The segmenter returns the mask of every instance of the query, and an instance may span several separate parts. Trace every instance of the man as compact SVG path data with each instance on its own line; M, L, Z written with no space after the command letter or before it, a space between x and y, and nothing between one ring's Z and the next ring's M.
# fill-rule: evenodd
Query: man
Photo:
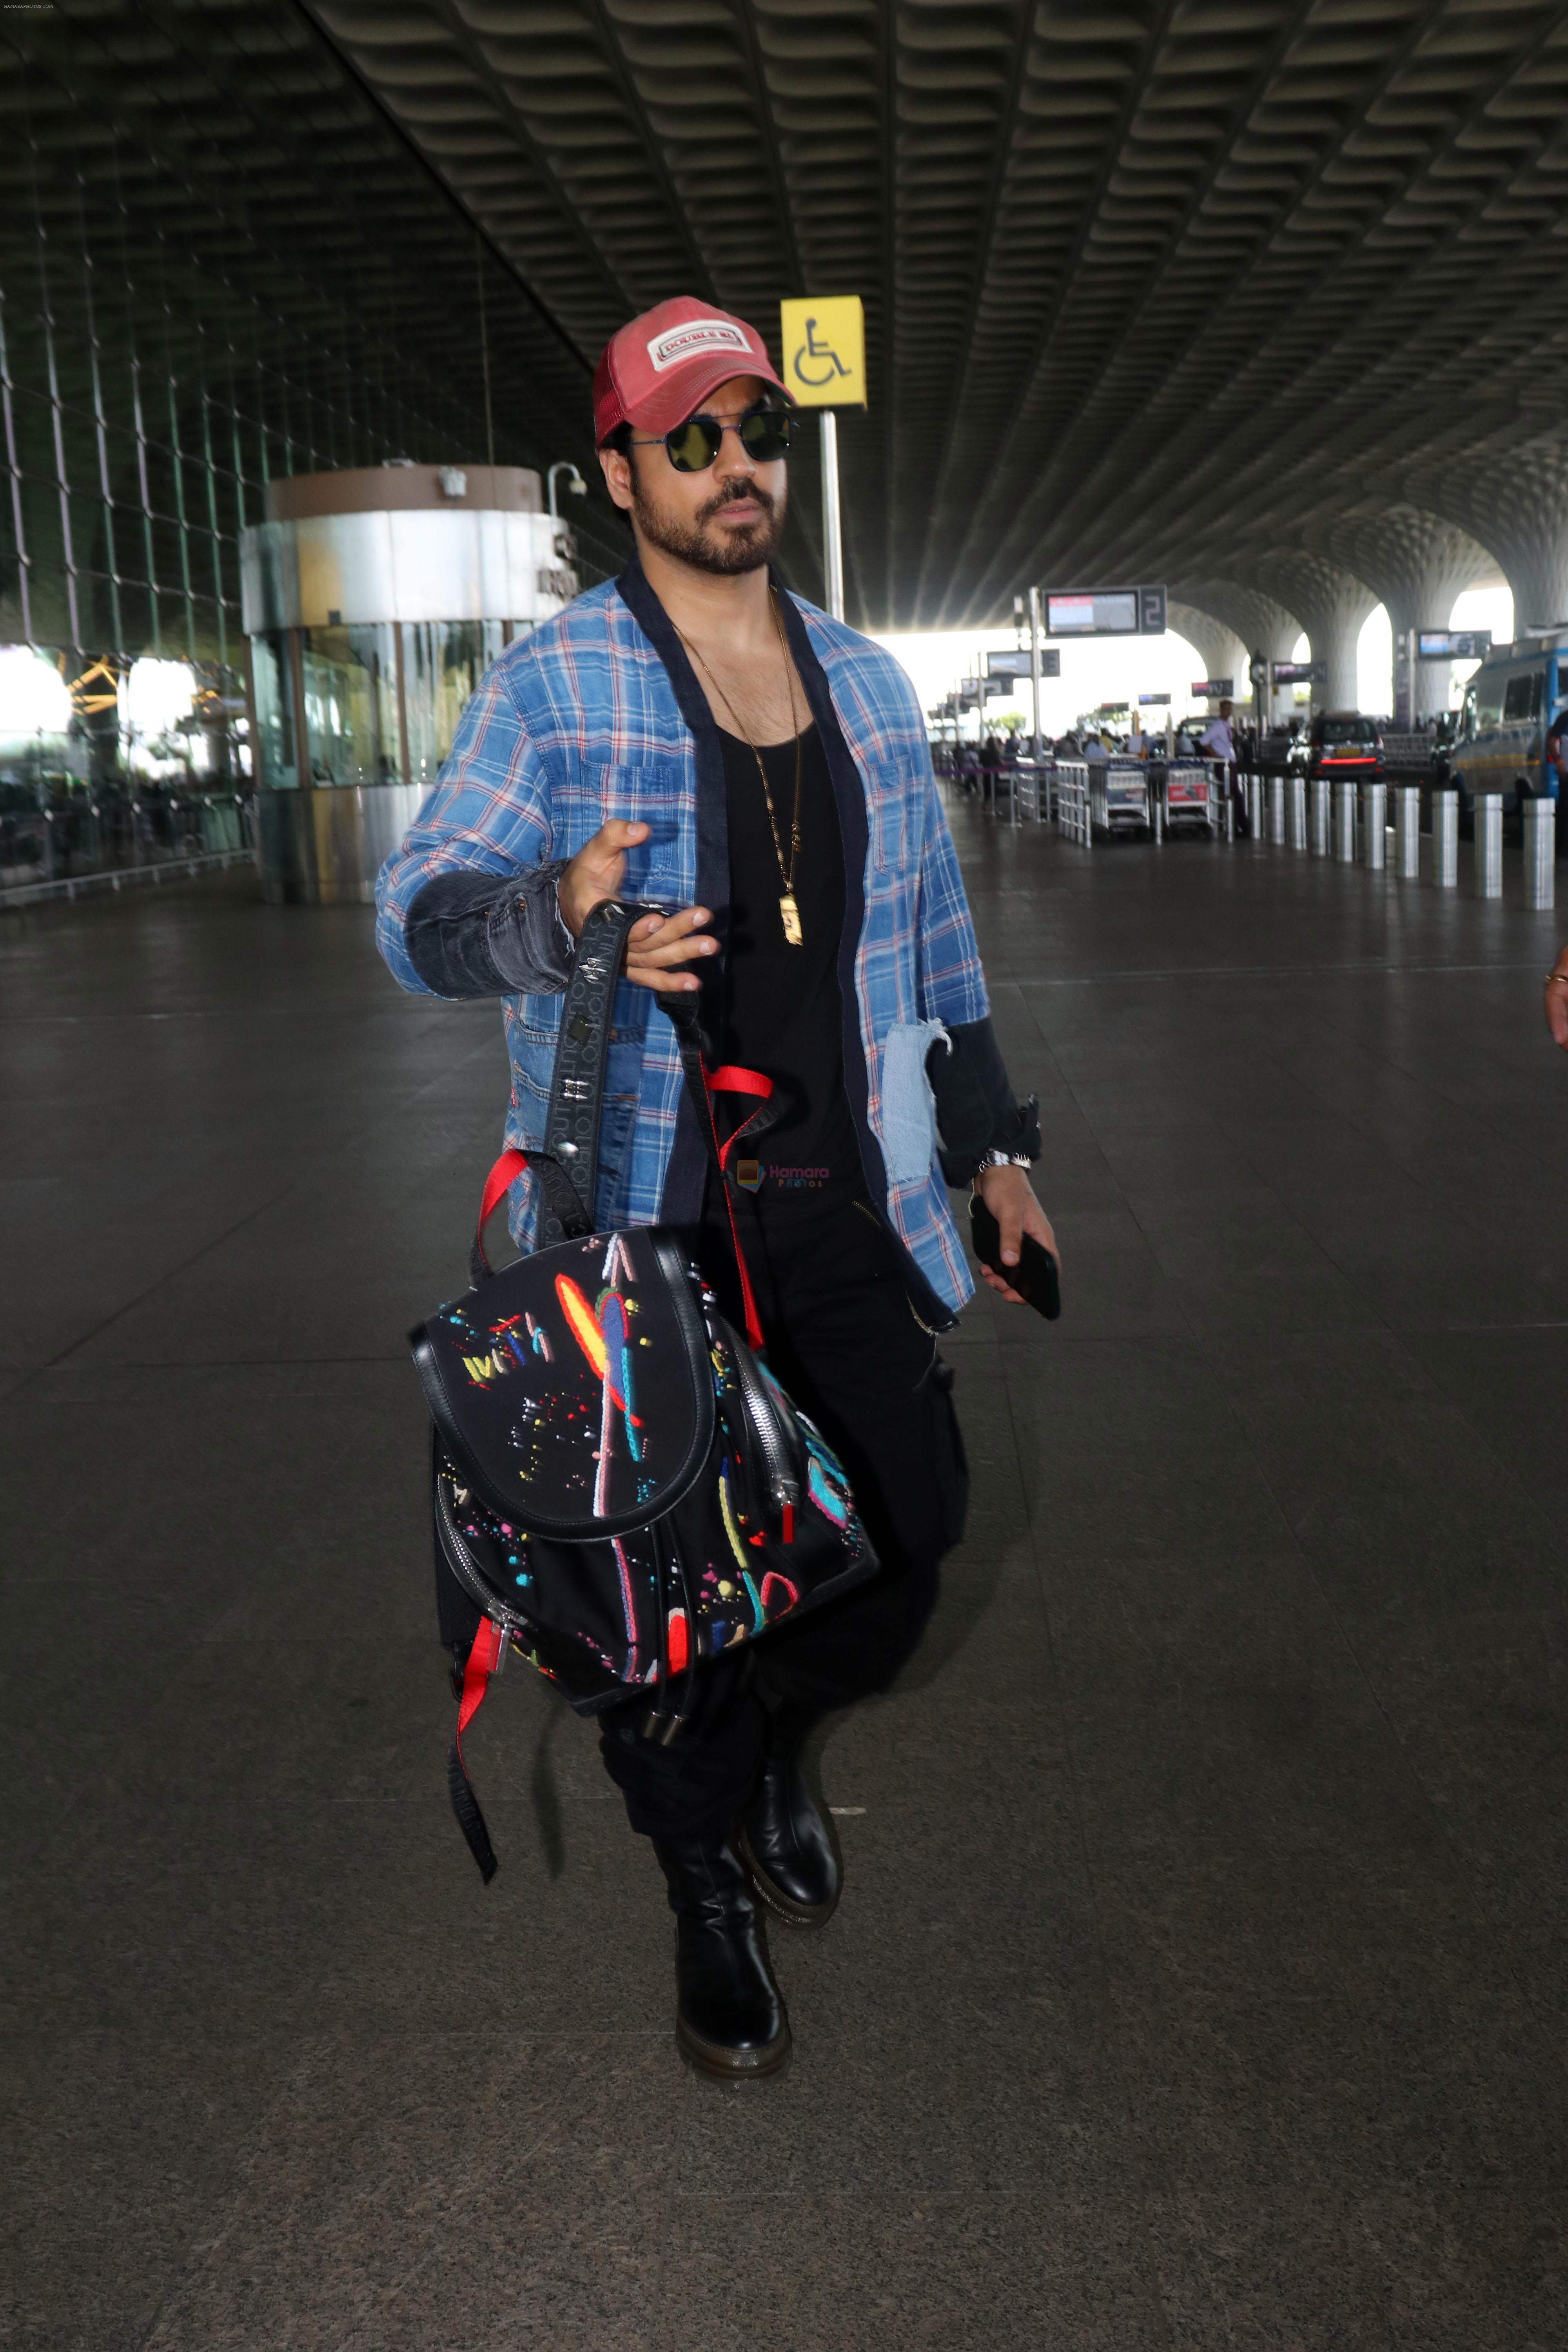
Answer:
M624 572L502 654L468 706L437 785L379 881L380 946L401 983L445 996L502 996L514 1078L508 1141L540 1143L571 943L595 903L616 894L663 907L634 929L613 1015L596 1216L598 1230L659 1220L689 1230L704 1275L738 1323L731 1210L776 1374L846 1460L883 1570L848 1598L703 1667L690 1722L669 1747L648 1738L646 1696L603 1717L602 1753L636 1831L651 1837L677 1921L677 2040L695 2065L726 2078L773 2072L788 2053L789 2028L751 1899L790 1926L820 1926L838 1900L839 1867L800 1769L802 1741L825 1713L887 1685L915 1648L936 1596L938 1560L961 1532L966 1475L936 1340L971 1288L942 1177L973 1180L1001 1226L1004 1265L1015 1265L1026 1234L1055 1248L1026 1171L1038 1143L1035 1106L1015 1101L991 1033L984 981L913 688L892 658L771 580L786 501L787 397L755 330L710 306L677 299L630 322L605 347L594 383L595 436L609 496L629 519L636 550ZM789 1106L741 1189L714 1197L660 995L697 992L712 1057L767 1073ZM526 1179L513 1192L513 1230L527 1247L534 1208ZM935 1163L932 1087L944 1150Z
M1245 840L1250 836L1250 824L1240 783L1232 726L1233 704L1228 700L1221 700L1217 716L1200 737L1199 750L1210 760L1226 762L1226 782L1233 804L1236 837Z

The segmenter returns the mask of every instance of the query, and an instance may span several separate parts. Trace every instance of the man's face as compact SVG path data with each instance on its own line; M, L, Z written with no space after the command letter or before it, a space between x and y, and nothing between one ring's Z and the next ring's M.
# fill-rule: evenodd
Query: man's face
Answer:
M726 430L712 467L688 474L674 467L661 440L633 427L633 448L625 455L608 449L598 453L607 487L614 502L631 513L639 539L699 570L725 576L764 567L776 552L787 508L786 461L760 464L746 453L736 432ZM743 375L731 380L701 403L695 414L731 425L763 398L762 380Z

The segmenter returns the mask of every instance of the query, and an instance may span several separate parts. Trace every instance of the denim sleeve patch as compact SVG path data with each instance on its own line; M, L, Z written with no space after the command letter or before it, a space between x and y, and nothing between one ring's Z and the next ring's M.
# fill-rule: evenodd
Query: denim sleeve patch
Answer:
M889 1030L882 1050L880 1116L880 1141L889 1183L900 1187L926 1181L936 1150L937 1130L935 1102L926 1071L926 1057L933 1044L940 1040L952 1051L947 1030L939 1020L897 1024Z

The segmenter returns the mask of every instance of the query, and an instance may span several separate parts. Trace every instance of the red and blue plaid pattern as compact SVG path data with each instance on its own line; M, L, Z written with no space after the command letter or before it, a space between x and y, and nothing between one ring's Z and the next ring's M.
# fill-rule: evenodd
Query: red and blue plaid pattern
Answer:
M552 622L512 646L489 669L463 713L450 754L405 842L384 867L377 885L378 945L402 987L422 990L405 947L404 922L419 890L435 876L458 870L505 875L546 859L571 857L611 816L646 821L650 839L628 858L625 894L676 907L692 903L696 888L696 767L692 740L660 656L612 583L584 593ZM795 598L865 792L868 834L855 985L872 1127L879 1139L882 1047L896 1024L934 1019L954 1025L984 1019L989 1005L962 879L932 775L921 713L908 675L882 649L799 598ZM608 1066L596 1220L601 1229L658 1222L683 1086L674 1032L647 991L623 982L616 997ZM936 1295L956 1311L972 1289L940 1170L888 1190L885 1211ZM537 1146L542 1134L562 997L518 995L503 1003L513 1082L507 1142ZM532 1213L525 1178L513 1193L513 1230L525 1247Z

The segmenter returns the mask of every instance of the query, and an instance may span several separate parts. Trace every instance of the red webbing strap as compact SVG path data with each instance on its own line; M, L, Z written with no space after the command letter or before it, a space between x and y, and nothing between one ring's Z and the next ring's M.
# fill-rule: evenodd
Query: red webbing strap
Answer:
M704 1070L704 1084L708 1094L733 1093L759 1099L759 1106L771 1098L773 1092L773 1082L762 1074L736 1066L723 1066L710 1073ZM719 1166L721 1172L727 1170L730 1155L754 1120L757 1113L742 1121L719 1149Z
M515 1148L508 1148L494 1162L485 1181L478 1222L478 1234L482 1239L484 1228L489 1217L504 1194L527 1165L527 1155Z
M489 1681L499 1664L506 1634L489 1618L482 1620L465 1666L457 1731L448 1754L448 1790L454 1814L487 1885L496 1874L498 1865L486 1825L462 1758L461 1738L486 1697Z
M726 1174L730 1154L751 1125L756 1112L741 1124L724 1143L721 1144L712 1117L711 1096L716 1093L731 1093L759 1098L759 1108L773 1095L773 1082L762 1074L735 1066L721 1066L718 1070L703 1073L710 1125L721 1181ZM728 1182L723 1182L724 1198L739 1277L747 1341L754 1350L763 1350L765 1343Z
M471 1284L477 1288L492 1273L483 1246L486 1223L508 1190L524 1170L531 1169L542 1192L542 1216L559 1225L563 1238L584 1235L590 1231L587 1213L563 1163L546 1151L512 1147L506 1149L493 1164L485 1181L469 1264Z
M710 1092L733 1092L767 1100L773 1093L773 1082L763 1074L736 1066L726 1066L704 1074L705 1086Z

